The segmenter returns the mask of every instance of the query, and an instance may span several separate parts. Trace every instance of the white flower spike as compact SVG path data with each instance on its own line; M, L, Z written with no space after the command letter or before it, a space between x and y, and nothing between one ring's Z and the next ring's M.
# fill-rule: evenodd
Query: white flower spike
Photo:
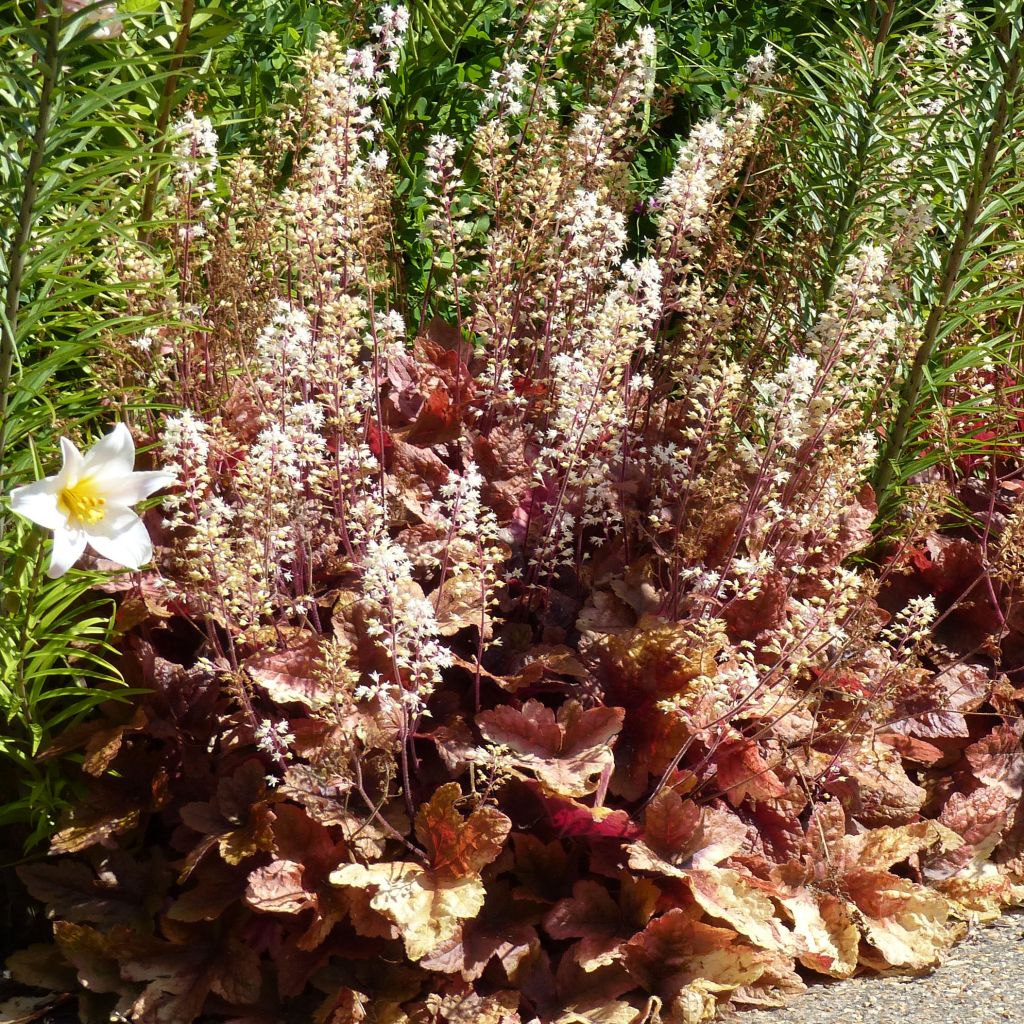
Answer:
M102 557L130 569L138 569L152 558L152 544L145 526L131 506L176 480L169 472L134 472L135 448L130 432L124 424L118 424L83 456L70 440L61 437L63 464L59 474L13 490L10 496L12 510L54 533L53 549L48 574L51 579L61 576L77 561L88 545Z

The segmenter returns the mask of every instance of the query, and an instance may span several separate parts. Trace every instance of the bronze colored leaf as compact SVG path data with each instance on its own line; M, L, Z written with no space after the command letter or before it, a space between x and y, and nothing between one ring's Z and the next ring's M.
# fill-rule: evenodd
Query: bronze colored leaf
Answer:
M519 711L507 705L479 714L477 721L482 733L491 743L507 745L516 764L525 770L530 770L551 793L575 798L595 791L601 772L610 771L614 762L610 743L621 729L624 713L621 708L599 707L585 710L577 701L567 701L556 714L537 700L528 700Z
M737 807L748 797L754 801L775 799L784 795L786 790L778 775L770 767L760 752L757 743L745 737L739 736L724 741L716 748L713 759L716 769L718 786L732 805Z
M256 910L275 913L296 914L312 905L313 895L303 887L303 868L301 864L285 860L275 860L269 864L256 869L249 875L245 898L246 902Z
M242 666L275 704L299 703L309 708L316 708L322 696L320 692L322 686L317 677L317 670L322 661L319 638L309 634L294 646L282 651L271 651L255 655L244 662Z

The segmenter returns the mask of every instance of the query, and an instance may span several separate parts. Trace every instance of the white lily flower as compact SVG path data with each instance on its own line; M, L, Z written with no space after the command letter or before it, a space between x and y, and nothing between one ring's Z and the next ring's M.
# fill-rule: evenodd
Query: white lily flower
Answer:
M124 424L118 424L83 456L70 440L61 437L63 464L59 474L13 490L10 496L12 510L54 533L54 541L48 577L60 577L77 561L88 545L100 556L127 568L138 569L152 558L152 544L146 527L131 506L175 481L174 474L159 471L134 472L135 448L130 432Z
M118 16L118 10L115 4L109 3L97 4L96 0L62 0L63 15L69 17L86 8L91 8L82 17L82 24L86 25L98 23L99 27L92 33L91 40L95 42L106 41L120 36L123 31L123 24Z

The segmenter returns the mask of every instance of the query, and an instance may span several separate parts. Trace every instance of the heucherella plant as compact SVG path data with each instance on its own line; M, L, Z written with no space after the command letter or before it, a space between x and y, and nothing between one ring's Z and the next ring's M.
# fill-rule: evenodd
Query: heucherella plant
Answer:
M188 114L171 129L177 171L166 177L166 231L124 258L120 282L130 314L155 325L144 343L113 343L105 372L145 384L173 409L156 432L179 484L166 499L158 566L124 582L116 622L125 675L150 688L133 717L92 722L68 741L86 745L90 802L53 840L64 861L25 869L22 879L53 911L57 949L80 970L82 941L103 951L107 1002L141 1024L218 1015L432 1023L708 1022L724 1001L775 1006L805 987L797 966L841 978L865 969L927 970L963 932L962 914L991 915L1024 895L1024 821L1021 817L1021 626L997 607L1019 580L1016 546L939 533L925 501L912 506L905 538L880 551L869 477L919 332L918 309L941 237L914 179L959 105L934 110L932 132L892 85L863 119L836 108L829 166L809 165L779 139L826 129L782 41L749 62L733 101L647 162L659 109L656 34L607 25L592 37L583 0L514 4L501 66L466 80L468 119L424 124L418 151L395 113L423 24L388 6L365 43L325 33L301 64L304 78L263 153L219 148L215 123ZM46 511L88 522L103 508L81 475L45 490ZM972 47L953 5L937 5L939 21L908 51ZM855 39L871 69L892 26L867 13ZM121 909L141 877L151 897L127 925ZM584 90L562 54L589 46ZM105 898L67 904L58 881ZM879 160L885 193L861 199Z
M47 575L51 578L60 577L72 567L88 546L102 557L130 569L138 569L152 559L152 544L146 526L131 507L175 481L174 475L164 471L134 471L135 445L128 428L120 422L84 455L67 437L60 440L63 463L57 474L14 489L10 496L11 510L53 532L53 547Z

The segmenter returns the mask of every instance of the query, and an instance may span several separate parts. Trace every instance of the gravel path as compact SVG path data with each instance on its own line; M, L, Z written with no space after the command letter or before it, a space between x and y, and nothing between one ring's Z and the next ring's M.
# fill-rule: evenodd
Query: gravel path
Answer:
M942 966L929 975L881 977L871 973L845 981L826 981L811 983L807 992L784 1009L728 1012L722 1021L731 1024L1024 1024L1024 909L1009 912L989 926L973 928ZM8 1001L0 1000L0 1023L71 1024L75 1021L72 1002L53 1014L35 1008L44 1006L51 1000L22 997Z
M865 975L841 982L811 983L807 992L785 1008L777 1010L755 1010L732 1015L733 1024L1007 1024L1024 1024L1024 910L1007 913L989 926L973 928L966 938L950 952L949 959L929 975L884 977Z

